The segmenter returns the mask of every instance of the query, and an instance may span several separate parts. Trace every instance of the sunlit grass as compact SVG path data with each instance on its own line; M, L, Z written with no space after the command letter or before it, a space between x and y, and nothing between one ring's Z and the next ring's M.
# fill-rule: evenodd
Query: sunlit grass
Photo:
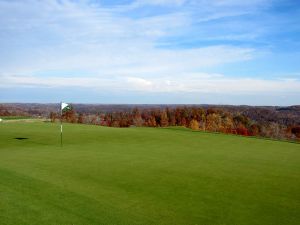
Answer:
M64 124L64 145L60 148L60 132L58 124L42 123L2 123L0 127L0 224L154 224L226 224L230 225L255 224L298 224L300 219L300 144L200 132L193 132L187 129L139 128L112 128L95 126Z

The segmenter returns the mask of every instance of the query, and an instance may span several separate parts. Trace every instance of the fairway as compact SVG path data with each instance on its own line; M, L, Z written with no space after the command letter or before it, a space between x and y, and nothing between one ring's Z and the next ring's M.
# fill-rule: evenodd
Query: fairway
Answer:
M64 146L60 148L60 131L59 124L36 122L30 123L17 122L0 124L0 225L30 224L69 225L109 224L118 225L150 224L215 225L269 225L300 224L300 144L201 132L196 132L181 128L117 128L72 124L64 124Z

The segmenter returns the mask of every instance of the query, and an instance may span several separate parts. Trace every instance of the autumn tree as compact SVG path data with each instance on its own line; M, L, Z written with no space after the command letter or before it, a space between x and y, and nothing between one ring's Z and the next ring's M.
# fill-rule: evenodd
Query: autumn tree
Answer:
M82 123L80 124L84 123L84 116L81 112L78 117L77 123Z
M55 122L57 117L57 114L53 112L50 112L50 120L51 122Z
M232 133L233 129L234 129L234 125L232 119L232 118L227 115L228 116L223 117L222 120L222 130L223 128L222 132L227 133Z
M194 130L199 130L199 123L196 119L192 119L190 123L189 127Z
M236 129L236 133L239 135L248 136L248 131L246 127L244 125L240 124Z
M144 123L144 121L143 120L140 112L139 109L137 109L137 108L133 110L133 125L139 127L141 127Z
M260 129L258 125L256 124L252 124L250 127L249 131L249 135L252 136L258 136L260 131Z
M168 118L167 114L165 110L163 110L160 115L160 125L163 127L167 127L169 124Z
M169 116L169 125L172 126L176 126L177 124L176 125L176 120L175 113L173 112L171 112Z
M71 109L64 112L63 111L62 118L62 119L68 122L75 123L77 122L75 110L72 108Z
M180 125L183 126L187 127L187 122L185 117L183 117L182 119L181 117Z
M130 121L131 119L129 113L124 112L120 112L118 113L119 117L118 115L119 121L119 127L129 127L130 125Z
M299 140L300 138L300 126L294 126L296 127L292 127L291 131L293 135L294 134Z
M220 115L215 113L210 113L212 114L208 114L206 118L206 129L212 131L217 132L221 126L222 122L221 116Z
M157 125L156 120L154 115L151 115L148 120L147 122L148 126L152 127L156 127Z

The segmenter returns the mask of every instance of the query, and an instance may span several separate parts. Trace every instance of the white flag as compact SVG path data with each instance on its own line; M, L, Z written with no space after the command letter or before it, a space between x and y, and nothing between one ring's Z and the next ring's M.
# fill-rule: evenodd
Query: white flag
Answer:
M61 105L61 110L64 110L66 107L68 109L69 108L69 104L65 103L62 102Z

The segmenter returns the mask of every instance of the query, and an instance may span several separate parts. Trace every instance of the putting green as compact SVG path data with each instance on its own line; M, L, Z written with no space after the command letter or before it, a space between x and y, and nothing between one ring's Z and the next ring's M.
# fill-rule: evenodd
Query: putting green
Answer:
M185 129L165 128L112 128L95 126L64 124L64 147L60 147L60 133L59 124L43 123L18 123L0 123L0 224L56 225L83 224L167 224L240 225L247 224L251 225L300 224L300 144L227 135L196 132Z

